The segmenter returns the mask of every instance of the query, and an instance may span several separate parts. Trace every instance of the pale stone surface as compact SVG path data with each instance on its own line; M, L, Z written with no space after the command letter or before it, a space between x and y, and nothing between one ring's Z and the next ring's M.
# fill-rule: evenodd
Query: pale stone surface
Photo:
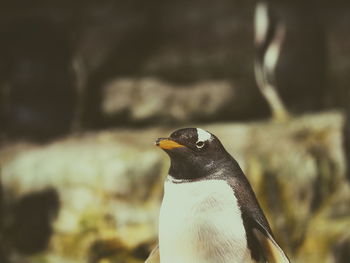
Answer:
M205 119L213 119L219 115L232 104L239 104L241 99L235 96L235 87L228 81L204 81L195 83L191 85L178 85L152 78L144 78L139 80L131 79L117 79L106 85L104 91L102 106L102 110L107 118L111 119L122 116L123 119L133 122L139 122L151 120L158 120L169 123L173 121L183 122L185 121Z
M162 196L162 179L167 173L169 162L167 156L152 144L157 137L165 137L176 128L151 128L141 130L117 130L73 136L45 145L8 145L0 150L0 161L2 168L2 182L7 199L15 200L30 193L51 187L57 191L60 201L58 216L54 222L54 233L51 239L49 251L41 257L54 258L65 258L79 262L84 262L86 254L98 253L90 250L92 246L97 240L120 255L125 255L129 262L138 262L133 253L141 246L152 243L156 240L157 230L158 210ZM348 206L350 194L345 177L345 169L341 133L343 122L342 114L335 112L313 115L308 115L292 119L284 124L266 121L250 123L199 125L218 136L225 147L239 162L251 183L265 212L268 217L277 239L294 262L333 262L335 250L343 248L339 242L349 235L350 212ZM315 246L322 247L322 253L315 253Z

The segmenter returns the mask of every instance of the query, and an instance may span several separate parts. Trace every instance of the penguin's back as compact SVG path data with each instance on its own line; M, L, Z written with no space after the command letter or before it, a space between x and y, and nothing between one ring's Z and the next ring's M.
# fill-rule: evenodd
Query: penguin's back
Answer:
M242 218L242 214L232 188L225 180L216 179L193 181L178 181L173 179L169 176L165 183L164 196L160 212L159 231L159 243L161 263L227 263L254 262L251 258L247 243L246 234Z

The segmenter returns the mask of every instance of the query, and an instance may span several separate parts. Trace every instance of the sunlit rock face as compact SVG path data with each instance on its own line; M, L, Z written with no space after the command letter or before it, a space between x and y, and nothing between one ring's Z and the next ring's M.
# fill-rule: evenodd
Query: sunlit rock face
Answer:
M117 120L129 123L164 123L168 124L173 123L182 123L196 120L223 119L228 118L228 112L235 108L239 108L247 101L239 100L237 93L237 88L232 85L229 81L204 81L189 85L175 85L152 78L145 78L140 80L128 79L118 79L105 86L104 93L104 98L102 106L104 115L112 122Z
M155 138L169 134L173 129L152 128L139 130L118 130L73 136L45 145L14 144L2 148L0 154L2 186L1 255L15 262L20 259L45 260L60 262L98 262L103 258L112 262L142 262L157 239L158 210L162 196L162 182L169 166L168 157L153 145ZM342 115L337 112L299 117L286 123L262 122L246 124L216 124L201 126L219 137L229 152L237 159L251 183L275 233L276 238L294 262L345 262L350 231L350 213L348 206L350 191L345 175L344 157L341 145Z
M138 248L140 254L144 256L146 244L156 236L157 225L158 203L161 196L160 177L163 166L161 154L153 147L153 143L155 134L124 131L116 133L104 133L84 136L83 138L71 138L44 146L35 146L14 148L10 146L0 156L10 157L7 161L2 160L2 180L6 205L10 214L5 216L7 233L5 245L12 246L15 252L21 255L34 254L47 249L51 252L46 257L59 257L63 260L70 260L85 262L88 255L96 257L90 250L97 249L96 253L102 257L111 250L113 255L118 251L132 258L132 252ZM51 203L48 196L41 194L51 188L55 198ZM43 246L32 252L26 245L35 246L35 242L39 243ZM42 198L35 201L30 195L41 195ZM25 219L30 219L32 223L25 223ZM43 237L40 241L35 237L39 235ZM51 232L44 230L45 224ZM25 225L33 226L32 231ZM17 205L26 202L30 205ZM49 206L43 207L43 202ZM17 238L13 243L13 237Z

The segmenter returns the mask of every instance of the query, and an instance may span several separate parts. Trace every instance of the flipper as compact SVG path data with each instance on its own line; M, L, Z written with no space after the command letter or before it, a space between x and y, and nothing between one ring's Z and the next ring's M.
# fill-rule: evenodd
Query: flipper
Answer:
M152 251L149 256L146 260L145 263L160 263L159 246L158 244Z
M259 224L259 228L260 229L256 228L253 229L253 233L257 240L261 248L261 252L262 252L264 257L267 261L269 263L290 263L289 259L277 243L272 236L263 226Z
M237 164L235 174L228 181L232 188L238 201L241 205L242 217L247 236L247 244L249 249L250 249L253 260L265 263L291 263L287 256L275 240L268 222L249 183L243 172Z

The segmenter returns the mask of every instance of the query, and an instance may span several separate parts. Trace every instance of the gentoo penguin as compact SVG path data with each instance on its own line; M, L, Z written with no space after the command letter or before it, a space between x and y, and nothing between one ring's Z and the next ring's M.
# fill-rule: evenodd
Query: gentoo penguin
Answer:
M247 179L236 161L225 149L216 136L204 130L197 128L185 128L173 132L169 138L158 138L156 144L170 156L171 164L164 188L164 196L160 210L159 225L159 244L153 251L145 263L215 263L290 262L286 255L276 242L266 218Z

